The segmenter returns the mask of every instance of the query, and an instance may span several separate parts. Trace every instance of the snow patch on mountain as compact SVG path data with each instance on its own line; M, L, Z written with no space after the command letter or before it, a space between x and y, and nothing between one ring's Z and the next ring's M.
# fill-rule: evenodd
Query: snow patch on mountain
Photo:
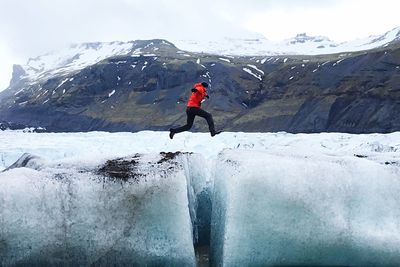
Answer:
M22 67L26 73L25 77L29 77L30 80L36 80L52 74L62 75L64 73L68 73L75 70L79 70L112 56L128 54L132 49L134 42L112 42L108 43L87 43L70 46L57 51L48 53L44 55L29 59L27 64Z
M224 55L241 55L245 56L258 55L309 55L328 54L344 52L349 52L365 50L386 46L392 42L400 40L400 26L389 31L382 35L373 35L368 37L340 43L335 42L324 36L309 36L305 33L299 34L292 38L284 40L280 42L273 42L262 36L250 39L228 38L222 38L218 40L174 40L175 45L181 49L190 51Z

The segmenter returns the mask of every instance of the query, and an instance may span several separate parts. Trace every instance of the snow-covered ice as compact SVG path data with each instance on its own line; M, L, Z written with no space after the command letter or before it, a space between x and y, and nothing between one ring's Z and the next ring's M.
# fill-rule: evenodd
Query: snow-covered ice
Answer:
M216 266L288 266L292 265L311 266L396 266L400 261L400 180L399 162L394 166L377 163L352 155L339 157L335 155L318 155L306 153L273 155L267 151L226 150L220 155L216 165L212 221L212 243L213 261Z
M72 259L83 264L98 262L102 264L127 263L132 255L142 263L151 264L161 263L194 265L193 243L210 244L212 261L215 265L234 266L265 264L288 265L320 264L325 265L393 265L400 260L400 196L400 133L355 135L342 133L301 134L277 133L222 133L212 139L208 133L180 133L170 140L167 132L146 131L135 133L122 132L118 133L97 132L79 133L25 133L21 131L0 131L0 170L4 170L27 152L39 160L25 167L13 169L0 173L0 257L4 266L39 258L40 253L53 252L52 260L66 260L66 247ZM146 175L136 183L114 182L100 179L94 171L111 159L135 157L138 152L141 156L139 170ZM173 151L190 152L177 158L176 164L158 166L161 151ZM105 263L105 254L110 255Z
M179 160L164 162L160 154L133 155L121 159L121 164L132 162L132 174L138 176L128 181L105 178L89 165L82 162L78 165L65 167L59 165L43 164L35 170L28 168L16 168L0 174L0 217L1 225L0 262L1 266L126 266L195 266L195 258L193 244L192 224L189 209L188 188L185 169ZM202 190L197 187L193 190ZM109 165L114 166L115 162Z
M161 151L172 151L193 152L201 154L207 159L216 159L219 152L226 148L235 148L267 151L271 153L279 153L283 151L290 154L296 152L342 156L365 155L367 160L371 160L383 163L387 161L400 160L400 132L388 134L367 134L355 135L343 133L297 134L292 134L283 132L275 133L223 133L211 139L209 133L195 133L185 132L178 135L171 141L166 132L145 131L134 133L124 132L116 133L98 132L76 133L25 133L21 131L0 131L0 171L13 163L25 152L39 156L51 162L69 162L76 163L92 161L97 163L113 157L121 157L135 153L157 153Z

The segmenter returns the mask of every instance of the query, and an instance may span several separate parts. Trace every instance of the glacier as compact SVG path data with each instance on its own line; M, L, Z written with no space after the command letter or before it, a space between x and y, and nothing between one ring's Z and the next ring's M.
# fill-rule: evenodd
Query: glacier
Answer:
M386 166L368 162L364 159L356 157L314 156L293 156L271 155L265 152L234 151L229 149L221 154L216 172L213 204L211 252L215 253L212 258L215 266L288 266L292 265L311 266L397 266L400 262L400 194L400 173L398 167Z
M1 211L0 215L1 227L0 266L126 266L130 265L149 266L195 266L195 260L192 235L192 226L188 208L187 185L183 168L175 162L163 161L161 156L148 154L143 156L136 155L114 160L114 164L130 163L134 179L126 180L119 176L103 175L84 165L66 168L43 166L37 170L26 168L14 168L0 174L0 199Z
M0 266L70 266L74 265L119 266L131 265L164 266L200 266L200 256L213 266L340 265L363 266L397 266L400 261L400 196L400 133L355 135L342 133L296 134L284 133L223 133L212 139L208 133L183 133L170 141L167 132L108 133L104 132L72 133L32 133L20 131L0 131L0 244ZM199 249L209 250L209 255L199 255Z

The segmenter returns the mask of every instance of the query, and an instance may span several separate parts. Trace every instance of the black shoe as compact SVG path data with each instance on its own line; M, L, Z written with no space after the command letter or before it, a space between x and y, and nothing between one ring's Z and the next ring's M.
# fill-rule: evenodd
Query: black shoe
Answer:
M175 133L175 131L174 133L172 128L171 127L169 135L170 139L173 139L173 137Z
M213 131L212 133L211 131L211 136L214 137L214 136L219 134L223 131Z

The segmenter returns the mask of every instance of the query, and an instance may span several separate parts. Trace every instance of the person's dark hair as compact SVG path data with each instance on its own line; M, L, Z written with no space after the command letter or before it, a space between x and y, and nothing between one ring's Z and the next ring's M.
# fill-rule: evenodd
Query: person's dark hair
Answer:
M208 83L204 82L200 83L203 85L201 86L205 86L203 87L208 88Z

